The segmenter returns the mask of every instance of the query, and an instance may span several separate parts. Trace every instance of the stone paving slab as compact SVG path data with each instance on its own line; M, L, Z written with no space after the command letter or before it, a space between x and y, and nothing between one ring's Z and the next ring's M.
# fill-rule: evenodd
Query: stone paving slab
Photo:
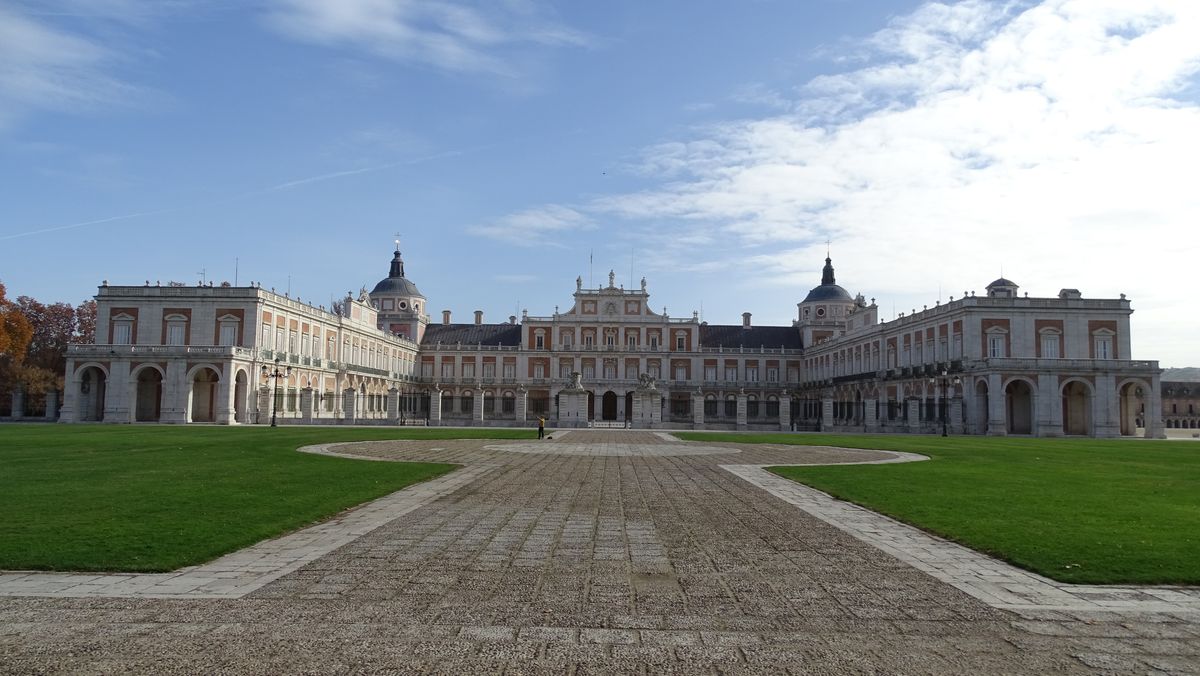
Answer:
M354 528L349 541L240 596L147 598L136 589L138 576L116 576L135 587L126 597L0 597L0 672L6 673L652 673L1194 673L1200 670L1200 623L1178 613L1054 610L1038 606L1002 611L723 469L722 465L894 461L893 454L821 447L703 444L727 451L712 455L574 453L564 444L667 445L656 433L578 430L546 442L547 453L512 453L485 448L496 441L477 440L343 444L325 451L381 459L456 462L479 472L382 524ZM248 555L209 569L213 583L264 566L262 556ZM94 586L111 576L80 576L78 586Z

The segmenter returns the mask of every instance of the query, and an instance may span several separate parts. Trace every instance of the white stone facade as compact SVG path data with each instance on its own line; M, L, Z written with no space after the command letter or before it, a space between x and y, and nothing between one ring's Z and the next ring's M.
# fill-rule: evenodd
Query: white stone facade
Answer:
M347 296L336 313L255 287L101 287L98 293L97 344L70 347L62 421L210 423L325 422L455 425L525 425L545 416L553 426L599 425L693 429L783 430L798 429L897 432L1107 436L1163 435L1158 363L1130 360L1129 301L1088 299L1067 288L1056 298L1019 297L1016 284L1001 279L988 286L988 297L970 295L881 324L876 306L836 285L828 258L822 281L798 306L797 322L790 326L753 326L748 312L740 325L709 325L694 315L678 318L652 310L644 279L638 290L619 288L610 272L608 286L586 290L579 279L569 310L486 325L479 310L470 324L455 324L447 310L438 324L429 322L425 298L404 275L404 265L397 251L388 278L357 298Z

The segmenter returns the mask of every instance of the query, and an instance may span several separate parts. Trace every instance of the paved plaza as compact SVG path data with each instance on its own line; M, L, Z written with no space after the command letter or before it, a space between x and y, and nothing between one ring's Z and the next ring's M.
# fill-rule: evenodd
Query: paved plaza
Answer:
M489 440L364 442L305 450L377 459L453 462L464 468L287 536L176 573L149 575L0 573L0 673L804 673L1200 673L1200 594L1196 589L1087 587L1054 583L766 473L766 465L919 461L900 453L815 447L679 442L665 433L574 430L537 443Z

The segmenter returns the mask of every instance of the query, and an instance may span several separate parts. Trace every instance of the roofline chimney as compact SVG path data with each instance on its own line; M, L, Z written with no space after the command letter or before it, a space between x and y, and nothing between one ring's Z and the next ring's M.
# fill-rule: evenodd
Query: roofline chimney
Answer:
M743 320L742 326L745 330L751 328L751 316L752 316L750 312L746 312L742 313Z
M509 324L511 325L515 325L517 319L515 315L510 315L509 318Z
M481 325L483 318L483 310L475 310L474 313L474 321L475 325Z
M451 310L442 310L442 321L443 325L449 325L451 322Z

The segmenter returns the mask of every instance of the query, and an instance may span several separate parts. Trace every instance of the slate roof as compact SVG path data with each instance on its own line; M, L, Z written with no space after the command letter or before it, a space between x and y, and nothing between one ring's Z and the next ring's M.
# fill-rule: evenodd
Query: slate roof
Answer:
M426 328L421 345L425 347L435 346L438 342L443 344L486 345L519 346L521 342L521 325L517 324L472 324L430 324Z
M747 348L773 348L800 349L802 345L799 330L790 326L754 326L748 329L738 325L700 325L700 339L702 347Z

